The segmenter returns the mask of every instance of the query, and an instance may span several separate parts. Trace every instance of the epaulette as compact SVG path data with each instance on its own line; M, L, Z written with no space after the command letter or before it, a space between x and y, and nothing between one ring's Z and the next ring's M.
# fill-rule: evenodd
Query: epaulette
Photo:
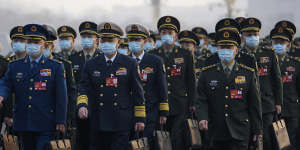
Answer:
M261 49L263 50L267 50L265 51L269 50L270 51L274 51L274 48L269 48L265 46L262 46Z
M60 64L61 64L63 63L59 60L55 59L48 59L51 60Z
M63 62L65 62L69 64L72 64L72 62L68 60L61 57L57 57L56 61L57 60Z
M289 58L294 60L298 62L300 62L300 58L297 58L292 56L288 56Z
M239 64L241 67L252 72L255 72L255 69L252 68L242 64Z
M238 51L242 54L247 55L253 57L254 57L256 56L252 53L251 53L244 51Z
M217 66L217 64L212 64L214 65L210 65L202 68L202 71L205 71L209 69L213 68Z

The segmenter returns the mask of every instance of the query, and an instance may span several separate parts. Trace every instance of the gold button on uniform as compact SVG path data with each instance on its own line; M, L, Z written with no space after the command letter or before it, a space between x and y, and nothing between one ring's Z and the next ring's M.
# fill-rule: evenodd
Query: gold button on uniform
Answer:
M171 91L168 91L168 94L171 94Z
M171 86L170 82L169 84L168 82L168 86Z
M226 99L228 99L228 96L225 96Z
M166 76L169 78L170 78L170 75Z
M34 89L31 87L28 89L31 91Z
M27 97L31 100L32 98L32 96Z
M226 117L230 116L226 113L225 116Z
M117 104L116 102L112 105L117 106L118 106L118 102Z
M101 92L100 97L103 97L103 94Z
M28 108L31 108L33 106L29 105L28 104Z
M102 103L100 103L100 106L104 106L104 104Z
M227 90L230 88L227 86L224 88Z
M99 86L102 88L105 86L101 85Z
M30 78L30 82L33 82L35 80L31 79Z
M116 97L119 95L116 93L113 95Z
M225 108L228 108L228 106L229 105L225 104Z

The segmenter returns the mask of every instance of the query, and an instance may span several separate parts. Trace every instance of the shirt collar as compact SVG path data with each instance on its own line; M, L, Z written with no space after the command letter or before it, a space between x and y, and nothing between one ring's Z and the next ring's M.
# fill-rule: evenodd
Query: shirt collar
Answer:
M87 52L83 50L84 55L86 58L86 55L90 55L91 57L94 56L95 51L97 50L95 49L90 52L88 54Z
M35 59L32 59L29 55L29 58L30 62L35 61L36 63L40 63L39 62L41 59L43 55L41 55L41 56L34 60Z
M132 56L135 60L136 59L139 58L137 59L142 60L143 57L145 53L144 51L140 56L136 57L133 53Z
M106 56L104 55L106 62L109 60L110 60L111 60L113 63L116 57L118 55L116 54L110 59Z
M235 60L230 66L226 66L223 62L222 64L221 62L223 69L228 68L229 68L230 71L232 71L235 64Z

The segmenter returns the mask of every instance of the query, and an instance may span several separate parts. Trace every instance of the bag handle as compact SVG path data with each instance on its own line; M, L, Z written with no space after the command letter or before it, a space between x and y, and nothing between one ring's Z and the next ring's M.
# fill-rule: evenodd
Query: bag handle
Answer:
M162 133L162 136L168 137L166 129L165 129L163 124L160 124L160 128Z

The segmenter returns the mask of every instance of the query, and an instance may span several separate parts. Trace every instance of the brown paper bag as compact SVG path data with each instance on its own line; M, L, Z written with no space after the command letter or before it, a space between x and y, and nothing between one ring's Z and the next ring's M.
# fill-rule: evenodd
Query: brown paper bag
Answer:
M277 121L273 122L273 127L275 134L276 140L278 145L278 149L281 150L285 148L290 146L291 145L290 142L286 126L285 121L283 119L279 120L277 118Z

